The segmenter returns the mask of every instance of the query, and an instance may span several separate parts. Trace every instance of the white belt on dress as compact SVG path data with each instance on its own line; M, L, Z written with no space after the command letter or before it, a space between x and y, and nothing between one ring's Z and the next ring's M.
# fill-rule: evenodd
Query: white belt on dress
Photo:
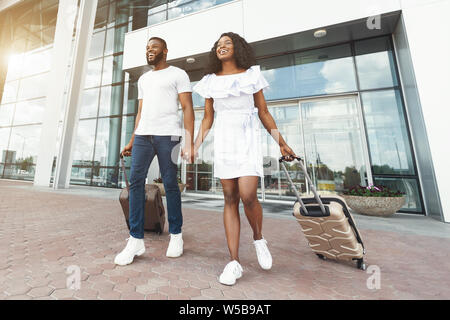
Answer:
M249 150L252 146L252 144L256 142L255 129L258 125L256 121L256 116L258 113L258 108L252 108L254 109L249 111L233 110L219 111L217 115L226 116L232 116L237 114L240 115L247 115L244 120L242 124L243 130L244 128L246 146L247 150L246 154L249 154Z

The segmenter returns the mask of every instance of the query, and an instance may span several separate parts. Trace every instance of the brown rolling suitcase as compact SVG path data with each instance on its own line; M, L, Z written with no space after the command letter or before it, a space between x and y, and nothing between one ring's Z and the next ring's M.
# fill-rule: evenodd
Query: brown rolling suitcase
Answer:
M321 259L329 259L341 261L357 261L357 267L362 270L366 268L363 257L365 253L364 245L357 229L353 218L349 211L344 199L337 196L332 196L320 197L308 174L305 166L301 158L297 157L306 178L314 195L312 198L301 198L288 172L284 163L285 158L283 156L279 161L297 198L294 207L293 215L299 223L304 234L312 250Z
M146 184L145 189L145 209L144 213L145 217L144 230L149 231L155 232L159 234L163 234L165 223L165 211L162 199L161 192L158 186L150 184ZM119 198L123 211L128 228L130 228L129 223L129 184L123 159L121 155L121 165L124 175L126 184L126 188L124 188L120 194Z

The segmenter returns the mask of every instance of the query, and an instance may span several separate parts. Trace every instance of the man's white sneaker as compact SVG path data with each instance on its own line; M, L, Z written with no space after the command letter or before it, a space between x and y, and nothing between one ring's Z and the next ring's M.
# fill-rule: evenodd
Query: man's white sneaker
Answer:
M170 234L170 240L166 254L167 257L174 258L180 257L183 253L183 244L182 233L178 233L180 234Z
M255 240L254 243L257 255L258 261L262 269L266 270L270 270L272 266L272 257L267 246L267 241L263 238L260 240Z
M233 260L226 265L223 272L220 276L219 278L219 282L225 285L234 285L236 282L236 280L242 277L243 269L239 262L235 260Z
M126 247L115 257L114 263L122 266L127 265L133 262L135 256L139 256L145 253L145 247L144 240L142 239L138 239L131 236L128 239Z

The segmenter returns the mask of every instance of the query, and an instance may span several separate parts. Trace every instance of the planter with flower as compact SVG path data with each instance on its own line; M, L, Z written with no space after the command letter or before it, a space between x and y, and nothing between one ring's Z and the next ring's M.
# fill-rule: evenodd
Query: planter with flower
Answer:
M350 190L344 192L342 196L346 201L348 206L357 213L366 215L387 217L392 215L402 208L405 203L404 193L392 190L384 186L379 186L371 185L367 187L359 186L352 187Z
M167 195L165 193L164 185L162 179L163 178L153 179L154 185L158 186L161 192L162 197L163 196ZM178 185L181 193L182 192L183 192L185 188L186 185L182 183L181 179L178 178Z

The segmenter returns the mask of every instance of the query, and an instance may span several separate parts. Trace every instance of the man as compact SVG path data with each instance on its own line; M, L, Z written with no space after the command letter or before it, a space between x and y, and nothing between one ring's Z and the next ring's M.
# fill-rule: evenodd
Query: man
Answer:
M168 49L165 40L153 36L147 43L146 55L148 64L155 67L152 70L142 75L138 82L138 90L139 108L136 119L135 130L128 145L121 151L124 156L132 156L129 196L130 212L129 218L130 232L130 237L124 250L115 257L115 263L119 265L126 265L132 263L135 256L141 256L145 251L144 234L145 181L151 161L157 156L161 174L166 193L170 239L169 245L166 253L168 257L180 257L183 252L181 198L177 177L177 162L182 134L181 123L178 113L178 102L180 102L184 115L184 125L186 132L186 138L185 145L182 151L182 157L193 163L193 144L194 116L191 85L187 73L183 70L167 64L167 57Z

